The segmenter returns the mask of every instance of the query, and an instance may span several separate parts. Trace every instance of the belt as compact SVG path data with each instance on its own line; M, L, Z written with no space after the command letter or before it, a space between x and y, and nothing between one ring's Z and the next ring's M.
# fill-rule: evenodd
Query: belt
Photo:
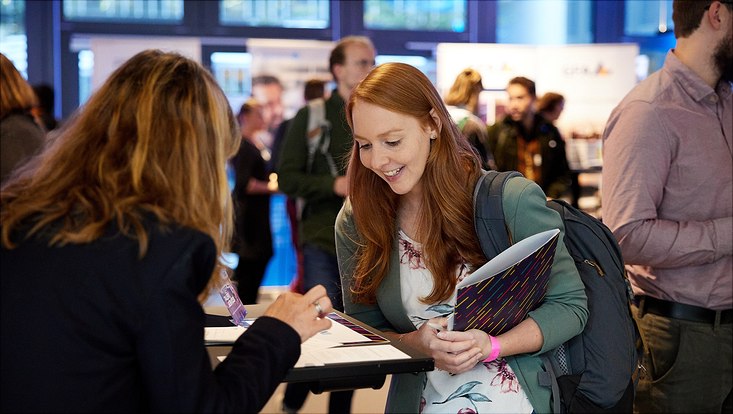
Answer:
M647 296L634 296L634 303L638 307L641 314L649 313L669 318L703 323L716 324L729 324L733 322L733 309L729 309L718 311L691 305L681 303L662 300Z

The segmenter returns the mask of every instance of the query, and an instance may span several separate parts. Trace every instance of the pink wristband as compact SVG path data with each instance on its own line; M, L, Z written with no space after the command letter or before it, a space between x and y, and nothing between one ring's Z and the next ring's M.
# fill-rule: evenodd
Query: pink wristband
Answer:
M489 335L489 337L491 345L491 350L489 356L482 362L489 362L493 361L497 359L499 355L501 350L501 346L500 343L496 337Z

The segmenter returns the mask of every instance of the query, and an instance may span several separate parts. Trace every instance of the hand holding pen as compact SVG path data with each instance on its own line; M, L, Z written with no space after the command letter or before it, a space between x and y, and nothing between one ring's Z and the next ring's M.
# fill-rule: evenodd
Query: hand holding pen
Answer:
M301 342L303 342L317 333L331 327L331 320L324 317L333 310L332 304L327 295L326 289L321 285L317 285L303 295L292 292L286 292L280 295L267 309L263 315L276 318L288 324L297 331L301 338Z

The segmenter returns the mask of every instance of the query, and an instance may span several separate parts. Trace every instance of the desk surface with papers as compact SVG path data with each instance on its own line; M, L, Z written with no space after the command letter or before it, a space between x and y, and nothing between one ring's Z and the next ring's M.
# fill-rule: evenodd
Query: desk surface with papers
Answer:
M383 384L387 375L391 374L430 371L434 369L434 361L429 357L401 343L391 342L378 331L340 312L335 311L325 316L332 320L331 328L318 334L301 344L301 357L285 378L285 382L308 382L313 393L344 389L370 388L379 389ZM223 360L230 350L230 346L247 327L233 326L229 320L226 307L205 308L207 315L207 323L205 339L213 367ZM251 322L265 310L265 305L247 305L247 316Z

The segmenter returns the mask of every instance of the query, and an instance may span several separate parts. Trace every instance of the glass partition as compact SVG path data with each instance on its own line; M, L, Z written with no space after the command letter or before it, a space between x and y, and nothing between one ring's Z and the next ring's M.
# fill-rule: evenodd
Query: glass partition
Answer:
M25 15L25 0L2 0L0 3L0 53L4 54L24 76L27 80L27 67L28 63L27 50L27 42L24 13Z
M211 54L211 70L229 100L232 108L235 113L251 94L252 86L252 75L251 70L252 54L244 52L215 52Z
M497 5L497 16L496 27L497 43L536 44L560 44L593 43L592 10L592 0L498 0Z
M321 29L329 27L330 23L329 15L330 11L329 0L220 0L219 7L219 19L221 24L228 25L263 26L288 28Z
M672 0L625 0L624 33L629 36L645 36L662 34L673 30L672 13Z
M99 21L149 23L168 23L175 24L183 21L184 9L183 0L119 0L115 1L103 0L68 0L62 2L64 19L74 21L94 22Z
M466 28L466 1L439 0L364 0L363 26L368 29L411 30L421 30L455 32L464 32Z

